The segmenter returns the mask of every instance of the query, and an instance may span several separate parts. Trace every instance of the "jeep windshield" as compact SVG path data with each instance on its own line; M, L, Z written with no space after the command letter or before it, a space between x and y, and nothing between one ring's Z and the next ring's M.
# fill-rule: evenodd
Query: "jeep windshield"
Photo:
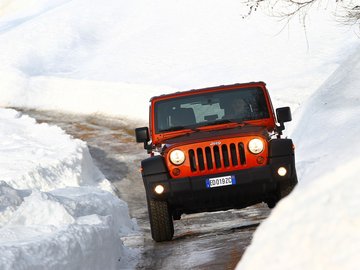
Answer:
M262 89L258 87L242 88L231 90L221 90L213 92L205 92L193 93L189 95L157 101L154 105L155 121L155 132L158 133L188 129L194 130L199 127L229 123L240 123L247 121L269 118L269 112L264 94Z

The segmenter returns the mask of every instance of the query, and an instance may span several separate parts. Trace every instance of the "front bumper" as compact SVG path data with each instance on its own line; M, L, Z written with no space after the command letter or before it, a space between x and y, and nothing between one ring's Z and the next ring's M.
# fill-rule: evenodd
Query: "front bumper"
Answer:
M173 211L181 213L194 213L199 212L225 210L235 208L243 208L266 200L272 196L275 196L278 182L283 181L288 181L296 177L295 168L288 159L279 159L267 165L244 170L238 170L225 173L193 177L188 177L177 179L171 179L167 173L143 177L147 194L150 198L158 200L167 200ZM207 179L219 177L230 176L235 178L236 182L231 185L209 188L207 184ZM287 169L287 174L281 177L277 173L278 168L282 166ZM157 185L162 185L165 191L159 195L154 190Z

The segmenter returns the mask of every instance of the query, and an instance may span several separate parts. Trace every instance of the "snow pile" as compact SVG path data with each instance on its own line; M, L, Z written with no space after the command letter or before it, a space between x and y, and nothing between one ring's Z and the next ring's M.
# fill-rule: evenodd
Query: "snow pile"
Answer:
M253 242L246 252L237 269L354 269L358 269L357 255L360 248L360 184L359 180L360 170L359 166L360 160L358 153L360 149L360 141L357 137L360 133L360 78L360 46L357 46L357 52L350 56L326 82L308 101L300 110L293 133L294 139L297 145L298 169L301 182L293 193L276 207L269 218L256 231Z
M59 128L45 124L36 124L34 119L22 115L14 110L0 109L0 195L0 269L115 269L127 265L126 257L131 253L122 244L120 237L134 231L134 224L130 219L127 204L116 197L113 193L112 187L102 174L93 164L86 145L83 141L73 139Z
M0 109L0 148L1 152L0 161L2 168L0 171L0 179L4 180L14 188L22 189L35 188L45 191L51 190L68 186L91 185L96 185L107 187L111 190L111 184L107 181L99 170L93 165L92 160L85 142L73 139L58 127L45 124L36 124L34 119L19 113L13 110Z
M34 190L30 193L13 189L4 182L0 182L0 200L22 202L15 210L13 204L9 207L14 208L7 211L7 221L3 222L0 232L0 254L0 269L118 269L125 264L118 259L126 256L128 252L123 246L119 236L119 228L121 234L129 233L132 229L132 225L129 219L123 218L128 216L127 205L108 192L93 187L60 189L47 193Z

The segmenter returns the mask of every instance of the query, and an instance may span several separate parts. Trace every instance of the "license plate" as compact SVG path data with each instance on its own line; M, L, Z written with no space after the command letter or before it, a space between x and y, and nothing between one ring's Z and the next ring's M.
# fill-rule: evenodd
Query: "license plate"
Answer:
M232 176L227 176L212 178L206 179L206 187L209 188L225 186L230 185L235 185L236 183L236 179L234 175L230 175Z

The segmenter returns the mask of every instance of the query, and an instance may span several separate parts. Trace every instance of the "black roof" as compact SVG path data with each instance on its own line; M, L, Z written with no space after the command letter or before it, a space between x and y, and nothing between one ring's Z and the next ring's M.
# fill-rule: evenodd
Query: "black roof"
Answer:
M254 84L261 84L265 86L265 84L263 81L259 81L257 82L239 83L228 85L223 85L212 87L203 88L188 90L175 92L167 94L163 94L158 96L155 96L150 99L150 103L153 99L161 98L159 97L164 97L181 94L194 93L206 90L214 90L224 88L232 88L238 86L242 86Z

